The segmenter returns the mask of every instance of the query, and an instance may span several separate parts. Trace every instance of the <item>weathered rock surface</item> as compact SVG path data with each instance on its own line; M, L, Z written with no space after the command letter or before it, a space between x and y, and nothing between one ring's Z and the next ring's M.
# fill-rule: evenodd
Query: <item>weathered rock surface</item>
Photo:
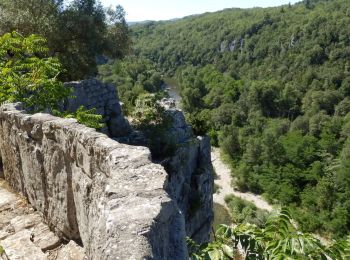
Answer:
M169 181L167 186L167 190L177 203L185 217L186 229L186 235L200 243L209 241L211 226L213 219L213 185L214 179L213 170L211 162L211 149L209 137L195 137L191 128L186 122L182 112L175 109L171 109L167 111L171 116L173 123L168 131L173 138L177 148L173 155L162 162L169 175Z
M55 258L60 259L81 260L86 259L84 249L76 244L72 241L67 245L62 244L61 239L48 229L50 228L44 223L42 218L38 212L37 212L26 203L25 198L15 194L6 183L3 179L0 179L0 198L1 202L0 211L0 244L5 251L0 257L0 259L8 260L39 259L47 260L52 258L53 253L62 254L62 253L75 255L77 257L71 258ZM79 255L75 253L79 251Z
M42 260L46 260L46 255L41 251L39 247L37 247L32 243L30 239L31 235L31 231L26 229L12 235L1 241L1 243L5 251L6 256L11 260L31 259Z
M186 234L198 242L204 242L208 240L211 229L211 224L213 217L213 213L212 209L213 205L212 195L213 183L213 173L210 155L210 143L208 137L198 138L193 134L192 129L186 122L182 112L175 109L176 103L173 98L164 98L159 102L171 115L173 119L173 123L168 132L178 147L173 157L167 159L163 164L169 176L169 183L166 189L177 203L185 218L186 226ZM83 105L88 108L96 107L98 112L104 116L110 137L119 137L118 140L134 145L145 145L142 135L132 130L122 114L117 94L116 89L113 85L104 84L97 80L83 80L85 81L68 83L67 84L72 87L77 98L68 100L66 109L74 110Z
M149 150L144 147L132 146L121 144L94 130L81 125L72 119L61 119L45 114L28 115L11 105L6 105L0 108L0 150L4 175L9 184L24 195L35 209L42 214L43 218L59 237L80 241L84 247L88 259L187 259L184 218L176 204L168 195L164 189L168 186L167 175L162 166L151 163ZM48 248L41 240L36 246ZM21 226L30 226L27 222ZM25 239L24 243L30 243Z
M83 126L72 119L60 119L47 114L27 115L18 104L8 104L0 108L0 177L4 176L11 186L24 195L41 216L32 210L27 212L25 218L11 210L5 211L6 219L10 219L12 223L3 224L0 217L0 240L7 239L18 231L31 230L32 240L26 238L22 241L45 252L45 259L85 259L96 259L187 259L187 251L185 240L186 234L198 242L208 241L213 216L212 207L213 176L210 155L210 143L208 137L195 137L190 126L186 123L182 112L174 109L172 102L167 104L174 123L168 130L177 147L174 155L162 161L165 171L161 165L152 163L149 150L144 147L126 145L112 140L105 135ZM116 90L113 86L94 80L85 81L67 83L72 87L77 98L66 101L65 108L72 111L83 105L88 109L96 107L98 112L103 116L107 126L105 133L112 137L117 137L125 143L142 144L143 136L132 130L122 114ZM0 209L11 208L16 198L12 195L2 193L0 188ZM65 245L60 245L62 238L75 241L84 246L84 250L72 241ZM42 223L41 215L48 226Z
M88 109L96 108L97 113L103 116L104 121L106 124L106 128L102 131L112 137L119 137L128 135L131 131L131 128L128 122L123 116L117 93L115 86L109 84L105 84L98 80L94 79L90 79L77 82L71 82L64 84L73 89L73 95L76 98L70 98L65 101L64 110L75 111L81 106L83 106Z
M48 260L85 260L86 258L83 248L78 246L74 241L70 241L68 244L61 247L56 250L50 252L48 258Z

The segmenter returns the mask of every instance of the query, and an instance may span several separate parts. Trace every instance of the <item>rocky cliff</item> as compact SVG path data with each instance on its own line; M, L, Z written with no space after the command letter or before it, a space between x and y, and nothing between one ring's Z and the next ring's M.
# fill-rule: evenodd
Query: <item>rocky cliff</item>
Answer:
M81 106L83 106L88 109L95 108L97 113L103 116L106 127L101 131L112 137L119 137L129 135L132 130L128 122L122 114L117 92L115 86L109 84L105 84L95 79L94 79L65 83L65 86L72 88L73 91L72 96L75 98L70 98L64 101L63 110L74 112Z
M74 240L82 244L89 259L185 259L187 254L185 243L184 219L175 203L164 190L167 185L167 174L161 166L150 162L150 153L147 148L121 144L94 130L78 124L75 120L58 118L47 114L28 115L17 107L7 105L0 108L0 149L4 175L11 186L25 195L33 207L40 212L51 228L62 237Z
M174 154L156 163L152 162L149 148L121 143L109 138L104 134L83 126L72 119L62 119L46 114L27 115L19 106L5 105L0 110L0 149L3 174L12 187L24 194L33 207L38 210L55 233L83 245L89 259L187 259L185 240L186 235L199 242L208 241L213 216L212 203L213 176L210 155L210 143L208 137L195 137L181 112L173 109L167 110L173 119L172 124L167 131L174 140L176 147ZM87 108L95 108L103 116L107 126L104 130L107 135L135 144L132 139L135 135L129 124L122 115L116 91L113 86L94 80L67 83L72 87L77 98L68 100L64 104L64 109L73 110L83 105Z
M209 137L196 137L193 133L192 129L186 122L183 113L175 108L175 102L170 99L164 99L161 103L166 109L172 119L172 123L165 135L171 137L173 144L176 148L174 155L157 162L163 165L168 174L169 179L166 189L170 195L177 203L185 218L186 228L186 235L198 242L204 242L209 240L209 235L211 231L211 225L213 218L213 201L212 197L213 189L213 173L210 151L211 149ZM140 137L132 130L122 114L116 89L113 85L108 84L104 84L97 80L83 80L85 81L67 83L68 86L72 87L77 98L67 100L65 108L72 111L82 105L88 108L96 107L98 112L102 115L108 127L107 132L111 137L120 137L115 140L122 140L123 143L135 144L142 143L137 140Z
M174 198L185 217L186 229L186 235L200 243L208 241L211 230L211 226L213 219L213 186L214 178L211 160L211 147L209 137L198 137L194 136L192 129L186 122L182 112L175 109L168 109L167 111L171 116L173 121L172 125L168 130L168 136L172 136L177 148L176 149L173 156L167 158L161 162L169 176L169 181L166 188L170 195Z

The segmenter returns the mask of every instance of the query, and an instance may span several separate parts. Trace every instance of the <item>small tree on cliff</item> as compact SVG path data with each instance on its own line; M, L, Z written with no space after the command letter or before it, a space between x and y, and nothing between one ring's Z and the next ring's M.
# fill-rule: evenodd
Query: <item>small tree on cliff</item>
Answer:
M46 46L46 40L36 35L32 35L25 37L16 32L4 34L0 39L0 103L7 102L22 102L28 111L37 112L48 110L54 112L55 115L70 118L75 117L78 122L93 128L102 128L101 120L103 116L95 114L95 109L86 110L83 106L73 113L59 112L58 109L61 102L70 95L71 89L66 87L57 78L62 69L60 63L57 58L48 56L48 49Z
M61 65L57 59L48 55L48 50L45 39L33 34L26 38L16 32L4 34L0 39L0 92L0 102L11 101L9 102L18 101L24 103L27 109L34 111L42 111L45 109L57 109L59 102L70 95L70 89L65 87L62 82L58 81L57 77L61 71Z

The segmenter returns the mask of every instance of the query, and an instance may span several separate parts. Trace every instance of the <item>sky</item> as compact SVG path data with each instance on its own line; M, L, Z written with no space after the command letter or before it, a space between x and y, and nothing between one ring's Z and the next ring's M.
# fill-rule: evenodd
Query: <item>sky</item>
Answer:
M266 7L277 6L290 3L292 4L301 1L299 0L99 0L106 6L115 6L119 4L123 6L127 14L126 18L128 22L151 20L167 20L175 18L181 18L185 16L207 12L211 12L221 10L227 8L239 7L239 8L262 7Z

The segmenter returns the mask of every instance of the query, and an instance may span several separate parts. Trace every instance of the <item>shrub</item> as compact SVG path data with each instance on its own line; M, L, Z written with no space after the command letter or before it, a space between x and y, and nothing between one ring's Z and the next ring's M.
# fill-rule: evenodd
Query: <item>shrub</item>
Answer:
M58 116L69 118L75 117L79 122L90 127L98 129L104 126L101 122L102 116L95 114L95 109L86 110L83 106L73 113L63 112L58 111L60 105L65 98L70 97L71 89L64 86L57 78L62 70L61 65L57 59L49 56L49 52L46 46L46 40L36 35L32 35L25 37L16 32L7 33L0 37L0 103L7 102L22 102L27 110L31 112L37 112L48 111Z
M73 118L77 119L78 122L92 128L99 129L103 128L105 125L102 121L102 115L96 114L96 110L95 108L87 110L84 106L80 106L75 112L71 113L68 112L64 112L54 111L54 115L66 118Z
M62 82L58 81L57 77L60 73L62 69L59 61L55 58L49 56L49 52L46 46L46 40L36 35L32 35L25 37L16 32L7 33L0 37L0 84L1 88L0 95L0 102L10 101L11 102L15 101L22 102L26 108L34 112L56 109L59 103L71 93L70 89L65 87Z

